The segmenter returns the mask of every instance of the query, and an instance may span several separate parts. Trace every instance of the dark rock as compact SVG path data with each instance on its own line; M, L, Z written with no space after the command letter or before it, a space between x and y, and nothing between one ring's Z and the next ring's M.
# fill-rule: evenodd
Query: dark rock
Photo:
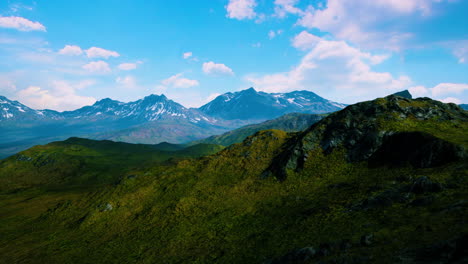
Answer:
M363 235L360 239L360 244L363 246L370 246L372 243L373 239L373 235L371 234L366 234L368 235Z
M438 192L442 190L442 187L440 183L433 181L429 178L427 176L423 176L416 179L411 186L409 191L416 194L419 194L431 192Z
M397 133L385 130L379 126L377 121L384 120L391 122L398 122L411 118L421 121L428 120L451 121L455 120L463 122L468 121L468 113L454 104L446 104L427 98L408 99L396 95L392 95L387 97L348 106L344 109L329 115L306 130L292 137L283 145L284 149L275 157L264 175L274 175L280 180L284 180L287 176L287 171L292 170L298 171L303 169L307 153L321 149L325 155L332 153L336 149L345 149L346 159L350 162L357 162L372 160L369 165L375 167L384 165L395 166L401 166L412 165L419 168L439 166L450 162L457 161L468 156L464 148L427 134L420 132L405 132Z
M105 204L102 204L98 206L99 210L102 212L109 211L113 210L113 206L109 203Z
M407 99L412 99L412 95L411 94L408 90L406 90L392 94L395 96L399 96Z
M406 203L407 199L406 195L400 191L396 189L389 189L368 198L351 207L351 210L365 210L386 207L390 206L394 203Z
M438 138L426 133L420 132L401 132L387 136L383 141L383 143L375 153L370 157L369 162L370 167L378 167L382 166L399 167L410 165L417 168L426 168L440 166L452 162L460 160L467 156L463 147L454 144Z

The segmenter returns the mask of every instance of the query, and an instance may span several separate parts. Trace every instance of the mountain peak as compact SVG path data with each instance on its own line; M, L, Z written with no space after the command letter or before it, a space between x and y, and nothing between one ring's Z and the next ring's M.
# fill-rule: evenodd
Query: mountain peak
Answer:
M405 91L402 91L392 94L394 96L398 96L409 99L413 99L411 93L407 90L403 90Z
M165 101L169 99L163 94L159 95L153 94L151 94L143 98L144 102L145 101L151 100L150 101L154 100L161 101Z
M252 87L249 88L241 91L241 93L257 93L257 91Z

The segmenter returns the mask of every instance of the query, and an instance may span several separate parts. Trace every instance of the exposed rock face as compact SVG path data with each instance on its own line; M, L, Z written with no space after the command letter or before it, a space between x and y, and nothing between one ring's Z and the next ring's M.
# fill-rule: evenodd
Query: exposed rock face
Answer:
M285 178L287 170L297 170L302 168L309 152L314 149L321 148L326 155L338 148L345 148L348 162L356 162L368 160L375 154L372 164L381 165L383 158L390 158L390 165L404 165L400 162L408 162L415 167L426 167L437 166L466 156L466 151L460 147L440 139L420 133L402 133L394 135L398 132L385 129L385 122L420 121L434 120L441 121L456 121L468 122L468 113L454 104L446 104L427 98L420 98L413 100L396 95L386 97L349 106L343 110L332 114L290 140L285 146L285 150L275 158L270 167L263 175L264 177L272 174L281 180ZM411 140L416 140L406 147L405 144ZM419 149L421 144L425 145L423 149ZM399 154L406 155L403 159ZM408 152L409 148L414 148Z
M409 99L413 99L412 96L408 90L403 90L405 91L398 92L393 94L393 95L403 97Z

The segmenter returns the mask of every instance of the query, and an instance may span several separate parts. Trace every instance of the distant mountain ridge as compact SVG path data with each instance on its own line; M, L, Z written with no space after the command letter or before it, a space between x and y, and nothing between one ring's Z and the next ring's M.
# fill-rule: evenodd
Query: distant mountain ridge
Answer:
M238 119L252 119L263 120L275 118L292 112L309 113L317 114L337 111L343 109L346 105L338 103L325 99L310 91L297 91L286 93L271 93L259 92L253 88L233 93L229 92L219 96L210 102L198 108L205 114L215 117L229 120Z
M0 140L0 158L39 144L45 144L52 141L61 140L74 136L95 139L105 139L133 143L157 144L164 141L181 144L220 134L247 125L273 119L293 112L310 114L331 112L339 110L345 106L328 100L308 91L299 91L287 93L272 93L259 92L251 88L242 91L221 95L209 103L199 108L187 108L163 95L150 95L138 100L126 103L108 98L97 101L93 105L85 106L75 110L60 112L52 110L34 110L17 101L10 100L5 97L0 97L0 126L3 136Z

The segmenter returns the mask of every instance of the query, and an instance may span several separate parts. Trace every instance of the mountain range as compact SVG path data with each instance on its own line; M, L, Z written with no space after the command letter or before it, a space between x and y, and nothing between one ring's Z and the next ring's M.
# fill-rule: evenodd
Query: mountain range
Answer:
M331 114L317 116L311 115L289 115L259 125L264 127L285 124L296 126L310 122L302 131L289 133L275 129L256 131L257 127L250 127L253 133L239 143L226 147L208 144L199 144L188 147L168 144L146 145L75 138L30 148L0 161L0 263L256 263L260 264L325 263L428 263L459 264L468 262L468 228L466 221L468 214L468 139L468 113L454 104L447 104L427 98L410 99L406 96L392 95L387 97L354 104ZM228 134L220 139L238 140ZM238 132L243 135L248 133L248 126Z
M5 97L0 97L0 128L5 136L0 141L0 157L4 157L37 144L43 144L56 140L62 140L68 137L77 136L95 139L107 139L133 143L155 144L165 141L173 143L185 143L225 132L246 125L276 118L282 115L294 112L309 113L323 113L336 111L342 109L345 105L329 101L309 91L299 91L281 94L273 93L258 92L252 88L242 91L220 95L212 101L199 108L187 108L169 99L163 95L150 95L137 101L125 103L108 98L100 100L90 106L86 106L72 111L59 112L51 110L34 110L16 101L12 101Z

